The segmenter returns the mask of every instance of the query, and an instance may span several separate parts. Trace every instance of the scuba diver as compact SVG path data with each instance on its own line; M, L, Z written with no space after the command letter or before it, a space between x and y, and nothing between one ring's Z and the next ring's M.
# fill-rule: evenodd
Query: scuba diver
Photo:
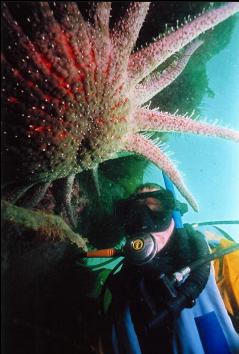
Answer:
M189 308L193 306L195 301L206 285L210 271L210 263L208 262L190 273L185 281L177 289L169 284L166 274L174 273L179 269L185 267L192 262L209 254L209 248L202 234L189 225L184 225L183 229L176 229L172 215L175 208L175 200L172 193L158 185L149 183L138 187L134 194L127 200L123 200L118 203L116 213L122 224L126 240L125 250L127 257L127 263L122 267L121 271L115 274L108 285L112 294L112 302L110 312L111 319L107 323L114 322L114 331L123 336L121 322L126 307L130 308L130 314L135 331L138 338L141 352L147 354L169 354L173 352L172 339L174 332L174 322L184 308ZM119 341L118 346L119 353L133 353L133 349L126 345L125 349ZM111 353L117 352L114 342L111 348L107 339L103 346L109 348L105 351Z
M155 183L148 183L139 186L130 198L121 200L116 203L115 216L122 229L125 240L124 246L120 249L115 248L87 252L86 257L124 257L111 272L103 287L101 302L103 303L99 353L110 354L233 354L239 353L239 337L235 330L225 307L217 286L211 261L239 249L238 244L211 253L205 236L190 225L181 223L175 213L185 214L187 205L179 202L165 183L167 190Z

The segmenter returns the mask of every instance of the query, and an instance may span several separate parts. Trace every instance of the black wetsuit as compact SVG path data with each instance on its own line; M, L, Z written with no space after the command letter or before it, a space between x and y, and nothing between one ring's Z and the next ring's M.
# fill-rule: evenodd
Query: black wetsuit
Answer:
M208 254L209 252L207 244L202 234L194 230L191 226L186 224L183 229L175 230L169 241L166 245L155 257L149 264L142 266L124 266L121 271L114 276L111 283L112 301L108 323L113 322L117 324L117 317L121 316L126 303L129 303L131 315L141 348L142 354L172 354L172 339L174 331L174 322L181 310L185 307L190 307L193 300L197 298L206 285L210 270L210 263L206 264L191 273L188 278L179 289L178 294L178 298L182 299L182 306L176 306L172 300L165 292L165 289L158 279L160 275L164 273L170 275L176 271L188 265L195 260ZM162 322L145 334L145 324L149 322L167 308L169 315ZM119 342L120 354L128 354L124 346L124 340L120 338ZM112 347L106 343L106 353L114 353ZM110 337L108 332L108 337L105 342L109 341Z

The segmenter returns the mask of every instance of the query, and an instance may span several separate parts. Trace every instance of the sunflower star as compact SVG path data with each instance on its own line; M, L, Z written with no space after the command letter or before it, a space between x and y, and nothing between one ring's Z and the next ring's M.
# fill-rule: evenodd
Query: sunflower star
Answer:
M4 5L3 14L7 46L2 56L3 68L3 95L5 114L8 119L5 123L5 154L14 167L14 175L5 197L15 204L30 191L31 200L24 204L29 207L41 199L51 182L64 179L66 183L62 188L64 201L70 216L71 191L75 174L88 169L94 169L99 163L117 157L117 153L124 151L139 154L153 162L168 175L192 207L197 210L196 203L184 184L179 173L164 152L142 133L148 131L179 132L209 135L239 141L239 133L233 130L194 120L189 117L147 108L143 105L170 84L181 74L191 56L203 42L196 37L239 11L239 3L228 3L218 8L210 10L188 23L158 39L139 51L132 52L149 8L149 2L132 2L124 15L110 30L109 22L111 7L109 2L99 2L95 4L93 24L85 21L76 3L58 3L34 2L34 13L27 20L30 29L29 36L15 19L7 5ZM179 55L161 74L153 71L178 51Z

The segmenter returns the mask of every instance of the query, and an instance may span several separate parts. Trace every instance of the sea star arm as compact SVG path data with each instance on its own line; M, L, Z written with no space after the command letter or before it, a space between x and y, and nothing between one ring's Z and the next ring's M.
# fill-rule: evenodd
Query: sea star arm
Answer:
M202 45L203 41L199 40L195 40L193 43L188 46L183 54L171 64L162 72L156 72L151 74L140 83L136 85L135 92L136 101L139 106L150 100L152 98L158 93L171 84L183 71L188 62L195 51Z
M62 3L60 9L56 6L55 13L51 8L48 2L40 2L35 4L35 10L32 15L33 19L29 18L29 25L31 29L31 35L36 46L45 57L57 74L59 75L70 83L77 74L78 69L76 63L76 59L79 55L79 51L76 51L76 46L73 46L70 39L70 34L76 26L76 10L75 5L69 4L67 8ZM59 11L63 5L65 10Z
M69 41L72 47L72 54L74 53L75 59L82 63L84 55L89 52L90 48L90 30L91 26L84 19L78 8L77 4L73 2L54 2L54 11L61 26L63 30L67 35Z
M136 122L138 131L152 131L173 132L177 132L190 133L210 136L214 136L223 138L239 142L239 132L228 128L218 126L204 122L194 120L188 117L161 111L154 111L146 109L138 109L136 112Z
M199 210L198 209L197 205L194 199L189 192L183 182L181 176L173 164L168 157L164 154L160 148L153 144L154 143L142 135L138 134L127 135L127 140L125 145L124 150L128 151L133 152L142 156L151 161L166 173L178 189L179 191L185 198L195 211Z
M94 22L96 27L101 31L103 31L104 35L107 33L108 36L109 32L109 23L111 8L111 2L97 2L94 17Z
M3 199L13 204L15 204L26 194L28 190L32 188L35 184L24 184L12 185L10 182L9 186L6 186L6 188L3 192Z
M74 173L64 178L54 181L53 188L53 192L56 202L55 212L60 215L64 209L65 211L70 224L73 229L77 227L77 223L74 217L72 207L72 198L73 186L75 178L75 177Z
M147 47L131 55L130 58L128 68L128 73L129 77L133 83L137 83L147 76L159 65L172 55L181 49L190 42L204 32L218 24L239 11L239 2L229 2L219 8L211 10L200 16L191 22L183 26L174 32L173 32L151 44Z
M58 100L65 97L68 93L69 100L73 97L69 93L69 89L67 83L63 76L58 74L61 64L59 66L55 67L51 61L47 59L47 58L35 43L26 35L21 27L13 18L7 6L4 6L2 12L3 20L3 24L6 28L7 39L10 44L12 41L15 45L10 47L8 56L8 51L6 51L7 58L3 57L3 63L7 63L12 68L9 76L9 80L20 79L20 80L24 79L25 83L24 86L28 87L33 91L39 91L38 86L48 94L54 91L54 95ZM30 99L28 94L28 97L24 98L27 102ZM44 94L41 94L43 99Z
M102 83L106 77L102 77L102 73L107 73L111 62L112 50L112 44L110 39L109 22L111 7L111 2L98 2L92 5L93 11L91 23L84 20L84 19L78 8L77 4L73 3L56 2L54 14L56 15L61 27L61 34L68 55L68 59L73 65L77 71L74 76L72 82L73 86L78 86L78 90L75 90L78 96L80 95L83 100L83 104L88 101L88 94L96 93L100 94L102 90Z
M30 209L36 207L44 197L51 183L51 181L47 182L39 183L35 185L28 191L25 194L16 204L22 207Z
M110 33L109 24L111 8L111 2L97 2L94 14L94 27L92 30L92 34L91 39L92 43L92 47L90 55L91 61L93 62L92 64L96 63L96 70L97 76L94 77L96 84L102 83L109 74L110 72L112 61L112 45L110 37ZM102 86L98 86L96 90L99 92L103 91ZM104 78L100 75L97 74L104 72Z
M124 17L121 18L115 25L112 31L112 41L116 49L117 54L121 57L125 59L125 56L128 56L132 50L138 37L139 32L141 28L148 11L150 3L148 2L132 2L129 6Z

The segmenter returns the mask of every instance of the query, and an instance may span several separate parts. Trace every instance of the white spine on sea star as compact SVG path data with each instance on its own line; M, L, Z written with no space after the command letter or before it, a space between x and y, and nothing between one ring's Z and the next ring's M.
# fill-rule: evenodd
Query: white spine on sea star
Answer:
M196 134L219 137L239 142L239 132L231 129L207 123L201 121L197 121L187 117L166 112L160 112L155 111L153 112L149 110L140 108L136 111L135 115L135 119L137 126L138 131L150 131L173 132L179 132Z
M182 180L182 178L176 168L167 156L163 153L159 147L154 145L152 141L149 140L142 135L138 134L127 134L127 140L125 144L124 150L136 153L148 159L165 172L175 185L179 191L185 198L195 211L198 211L198 206L194 199L187 189Z
M239 2L230 2L218 8L211 10L195 19L192 22L185 25L155 42L151 44L147 47L131 55L128 68L129 77L133 83L137 83L153 71L156 67L162 63L172 55L182 49L182 48L204 32L218 24L239 11Z
M137 105L142 105L148 101L161 91L172 83L183 71L188 62L193 54L204 42L200 40L195 40L192 44L188 45L188 46L183 54L171 64L162 72L156 72L150 75L144 79L141 83L136 85L135 89L135 93L136 101Z

